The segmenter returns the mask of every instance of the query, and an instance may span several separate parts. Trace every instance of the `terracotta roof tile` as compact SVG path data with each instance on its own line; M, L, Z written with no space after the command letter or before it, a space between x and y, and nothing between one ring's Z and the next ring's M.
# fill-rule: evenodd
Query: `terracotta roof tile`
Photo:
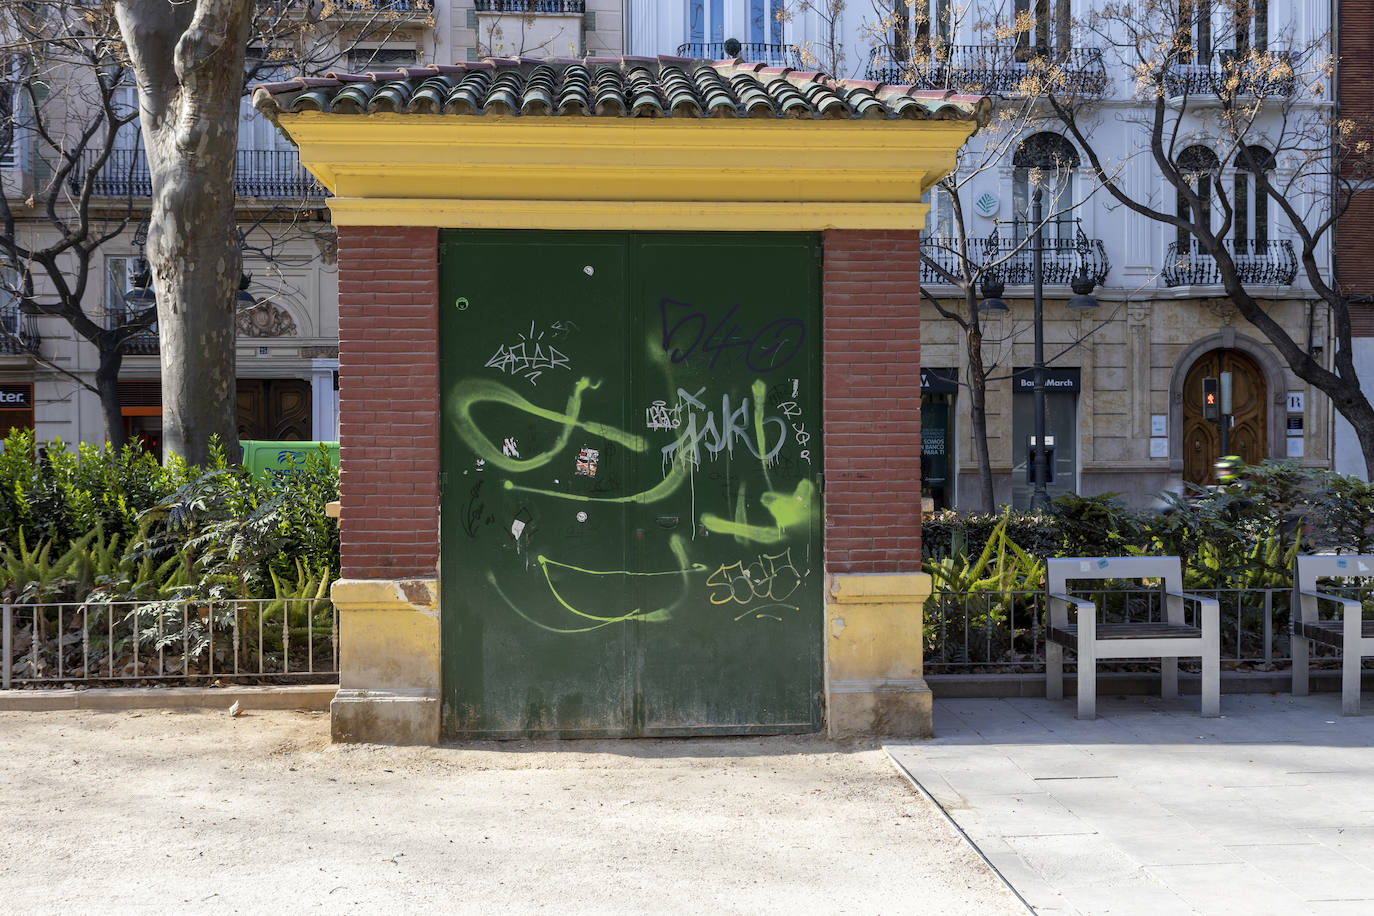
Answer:
M955 119L986 123L993 105L989 98L857 80L833 80L818 72L733 60L709 61L661 56L541 60L498 58L449 65L352 74L332 71L322 78L298 78L255 86L254 105L270 115L285 112L315 111L349 116L383 112L421 115L676 118Z

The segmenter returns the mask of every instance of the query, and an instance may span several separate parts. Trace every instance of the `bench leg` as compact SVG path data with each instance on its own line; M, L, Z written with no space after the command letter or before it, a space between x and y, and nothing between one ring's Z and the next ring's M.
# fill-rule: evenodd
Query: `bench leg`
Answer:
M1063 700L1063 647L1053 642L1046 642L1046 660L1047 664L1046 681L1046 698L1052 700Z
M1220 671L1219 644L1219 633L1214 628L1210 634L1204 634L1203 653L1201 659L1201 716L1206 717L1219 717Z
M1292 639L1292 696L1307 696L1309 692L1309 641L1306 637L1295 634Z
M1361 668L1361 657L1357 643L1352 647L1348 641L1343 649L1342 668L1342 713L1346 716L1358 716L1360 712Z
M1084 642L1080 640L1077 656L1077 718L1081 720L1095 720L1096 698L1096 659L1093 645L1089 642L1085 647Z
M1161 660L1161 690L1160 694L1162 699L1176 699L1178 695L1178 661L1176 657L1166 657Z

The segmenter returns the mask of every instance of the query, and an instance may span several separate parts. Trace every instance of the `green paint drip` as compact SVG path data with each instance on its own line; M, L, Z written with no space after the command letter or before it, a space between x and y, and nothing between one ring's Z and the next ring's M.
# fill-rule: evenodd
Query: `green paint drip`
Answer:
M767 489L771 490L773 486L767 457L770 453L766 445L766 435L764 429L764 415L766 391L766 386L762 379L756 379L751 386L754 406L754 429L762 468ZM786 427L784 427L783 438L786 438Z

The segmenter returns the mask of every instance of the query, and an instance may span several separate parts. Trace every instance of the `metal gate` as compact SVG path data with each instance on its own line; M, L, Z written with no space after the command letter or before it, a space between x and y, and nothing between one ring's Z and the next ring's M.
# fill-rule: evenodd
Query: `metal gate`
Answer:
M756 733L817 730L821 720L822 530L819 371L819 240L813 235L454 231L441 238L441 357L443 496L441 534L444 730L449 735L488 737Z

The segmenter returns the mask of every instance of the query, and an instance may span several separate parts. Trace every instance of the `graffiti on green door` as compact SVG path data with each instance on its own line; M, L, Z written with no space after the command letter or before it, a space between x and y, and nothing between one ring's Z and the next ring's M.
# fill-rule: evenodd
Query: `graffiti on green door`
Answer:
M577 633L628 621L667 623L691 586L689 577L703 577L709 604L745 606L732 620L779 620L778 612L798 609L784 602L811 573L806 561L794 558L789 547L777 552L742 553L735 561L710 565L692 560L692 544L699 537L722 534L744 548L782 547L793 535L804 539L820 512L816 486L808 476L783 489L773 489L773 469L784 456L800 466L811 463L806 411L798 402L798 381L790 378L771 392L764 378L754 378L743 392L729 384L712 391L709 385L673 386L674 367L695 362L715 370L732 348L742 353L750 374L789 361L802 346L806 326L798 318L775 321L749 339L710 334L702 312L677 313L690 305L666 299L660 304L664 327L656 362L673 394L654 399L643 411L644 433L586 418L587 402L608 380L584 375L556 388L546 370L569 367L568 357L551 345L544 349L532 322L513 334L519 344L503 347L483 365L499 377L468 376L455 384L446 399L446 419L475 457L474 470L499 473L497 486L510 493L584 504L634 504L651 508L687 490L696 493L703 467L745 461L755 464L767 485L752 495L746 478L725 485L733 497L728 515L692 504L691 534L670 537L676 567L656 570L598 569L564 562L539 552L532 559L553 603L569 617L558 624L539 619L505 595L493 571L486 577L510 611L549 632ZM533 473L556 465L576 474L570 456L601 453L584 442L618 446L642 461L651 459L663 472L642 489L625 492L593 492L545 483ZM590 608L563 595L549 570L607 580L610 595L627 576L679 591L674 600L652 607ZM521 415L528 445L483 426L475 415L484 405L505 408L505 416ZM536 394L547 407L511 387L501 376L544 382ZM476 537L478 526L499 524L495 517L469 508L467 534ZM524 544L525 524L516 516L510 522L514 544ZM726 320L738 313L738 305L726 313Z
M822 678L820 426L815 322L819 319L819 261L815 237L788 234L518 233L454 231L442 243L441 381L444 491L441 521L445 732L483 736L807 732L819 726Z

